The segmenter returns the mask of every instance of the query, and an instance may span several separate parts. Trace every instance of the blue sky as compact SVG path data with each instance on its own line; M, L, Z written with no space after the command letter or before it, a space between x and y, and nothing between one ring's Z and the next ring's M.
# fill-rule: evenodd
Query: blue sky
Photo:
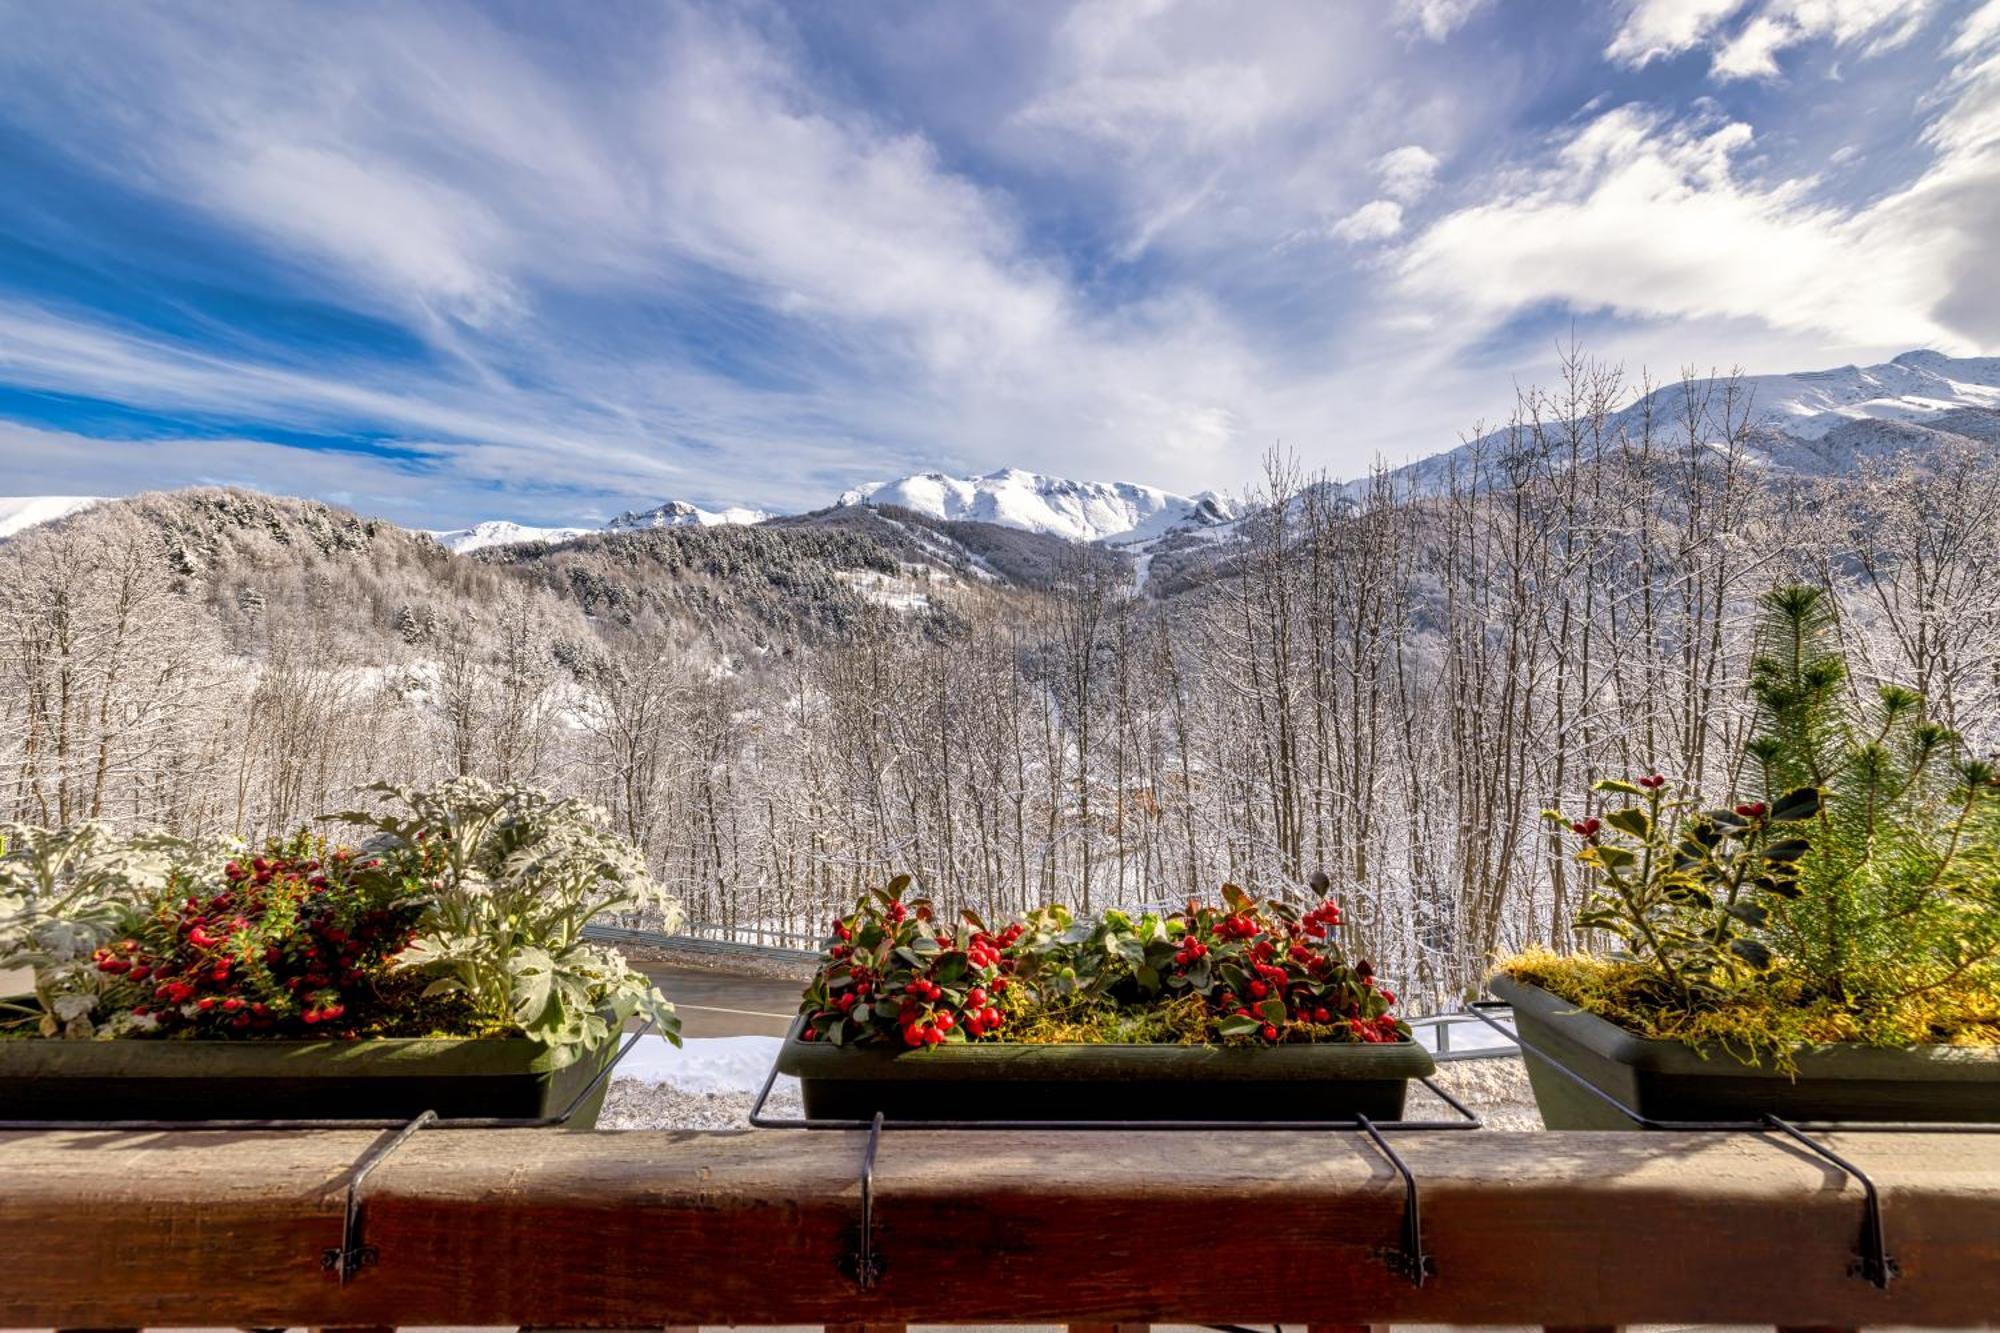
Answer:
M1562 337L1657 378L1690 366L1785 371L1878 360L1919 345L1967 355L2000 352L2000 0L1083 0L1079 3L160 4L0 1L0 494L109 494L210 481L314 495L414 523L588 520L670 497L796 511L858 483L928 468L971 472L1008 466L1185 489L1243 487L1273 443L1338 476L1437 450L1508 411L1516 385L1548 378Z

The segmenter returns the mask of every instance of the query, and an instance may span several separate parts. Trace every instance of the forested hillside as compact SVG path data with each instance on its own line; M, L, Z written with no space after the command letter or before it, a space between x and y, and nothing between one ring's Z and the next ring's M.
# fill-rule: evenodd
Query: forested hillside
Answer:
M8 816L47 824L89 818L263 837L343 805L364 779L470 773L586 793L609 808L699 920L809 926L865 884L906 869L943 897L992 908L1170 900L1227 879L1279 894L1326 869L1362 947L1414 999L1444 1000L1476 979L1494 948L1567 935L1577 890L1538 809L1587 810L1596 777L1657 769L1726 796L1738 774L1752 599L1774 583L1805 579L1832 589L1865 676L1921 688L1938 718L1989 750L2000 730L2000 469L1965 438L1876 450L1839 475L1774 474L1736 395L1688 392L1679 418L1635 417L1616 375L1579 363L1555 395L1525 398L1517 421L1428 471L1333 487L1274 459L1236 524L1130 555L1004 528L862 507L751 527L666 528L453 555L426 537L309 501L200 490L101 504L0 544L0 691Z

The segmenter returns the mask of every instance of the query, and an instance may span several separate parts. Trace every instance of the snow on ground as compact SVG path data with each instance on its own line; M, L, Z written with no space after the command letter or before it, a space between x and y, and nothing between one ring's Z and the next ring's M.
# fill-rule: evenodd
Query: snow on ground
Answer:
M754 1093L761 1087L782 1044L782 1038L756 1035L687 1039L678 1049L661 1036L648 1034L618 1065L613 1079L657 1086L670 1086L689 1093Z
M1479 1116L1487 1129L1509 1131L1537 1130L1542 1127L1523 1064L1516 1058L1445 1062L1440 1064L1434 1081ZM1413 1083L1405 1112L1406 1118L1450 1120L1458 1117L1423 1087Z
M876 571L835 570L836 578L852 587L865 599L892 610L906 613L925 612L931 608L929 592L919 590L919 581L909 577L898 578ZM948 577L934 576L921 580L922 585L948 584L952 581Z
M599 1124L602 1129L725 1129L746 1127L756 1094L767 1077L782 1040L776 1037L746 1036L689 1039L678 1049L661 1037L648 1035L617 1065ZM779 1077L766 1108L774 1116L796 1116L802 1113L796 1078Z

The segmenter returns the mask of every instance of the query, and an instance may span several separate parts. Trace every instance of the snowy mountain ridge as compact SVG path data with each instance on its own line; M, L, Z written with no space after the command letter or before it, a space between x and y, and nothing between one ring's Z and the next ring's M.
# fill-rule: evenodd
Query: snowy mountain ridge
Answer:
M1655 438L1683 433L1691 392L1706 427L1718 427L1726 409L1749 427L1743 449L1750 461L1773 471L1806 476L1834 476L1849 472L1864 460L1961 437L2000 443L2000 358L1954 358L1932 350L1913 350L1882 364L1783 374L1745 375L1734 381L1736 400L1725 409L1726 378L1706 378L1668 383L1609 416L1605 438L1637 437L1649 419ZM1392 470L1390 476L1420 492L1440 487L1455 468L1463 468L1477 452L1491 458L1506 445L1508 432L1502 428L1452 450L1418 459ZM1358 495L1369 483L1364 479L1346 483L1348 493Z
M982 476L959 478L932 471L860 486L841 494L836 506L897 506L938 520L986 522L1078 541L1125 545L1150 541L1177 529L1211 527L1236 518L1237 506L1228 498L1211 491L1186 496L1131 482L1078 482L1007 467Z
M1930 419L1959 408L2000 409L2000 358L1953 358L1928 349L1903 353L1887 363L1869 367L1847 366L1824 371L1745 377L1741 383L1751 396L1753 420L1757 426L1801 439L1819 439L1845 423L1861 420L1891 420L1923 425ZM1670 385L1655 394L1667 396L1665 406L1679 406L1681 385Z
M1744 448L1750 462L1774 473L1832 477L1853 471L1866 460L1972 440L2000 447L2000 357L1957 357L1916 349L1880 364L1736 379L1736 412L1750 421ZM1239 501L1213 491L1183 495L1132 482L1079 482L1016 468L965 478L929 471L850 488L826 512L857 507L905 509L934 520L980 522L1082 543L1103 543L1142 556L1167 539L1224 539L1247 510ZM622 514L601 526L534 526L498 519L428 534L460 554L505 544L562 542L597 533L761 523L776 516L744 505L711 510L672 499L650 509ZM1610 416L1607 437L1636 436L1649 419L1656 437L1681 431L1690 393L1709 398L1710 415L1720 415L1723 379L1668 383ZM1504 429L1454 449L1416 459L1390 472L1401 487L1421 493L1440 488L1478 452L1491 459L1507 444ZM0 540L99 502L95 496L0 497ZM1371 483L1365 478L1341 485L1342 492L1358 498Z
M591 534L599 529L568 527L536 527L503 520L487 520L467 528L447 530L424 530L434 539L453 552L463 554L488 547L533 542L560 542Z
M716 511L705 510L686 501L670 500L648 510L624 512L601 527L538 527L501 520L487 520L467 528L429 531L429 535L453 552L462 554L493 546L537 542L557 543L603 532L612 533L676 527L755 524L773 516L764 511L735 506Z

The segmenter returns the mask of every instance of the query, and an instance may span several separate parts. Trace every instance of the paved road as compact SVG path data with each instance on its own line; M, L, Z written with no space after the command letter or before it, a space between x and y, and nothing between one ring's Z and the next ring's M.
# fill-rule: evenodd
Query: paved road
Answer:
M782 1036L797 1010L802 982L759 976L739 976L706 969L659 964L640 964L675 1006L682 1020L682 1036L698 1038L746 1035Z

